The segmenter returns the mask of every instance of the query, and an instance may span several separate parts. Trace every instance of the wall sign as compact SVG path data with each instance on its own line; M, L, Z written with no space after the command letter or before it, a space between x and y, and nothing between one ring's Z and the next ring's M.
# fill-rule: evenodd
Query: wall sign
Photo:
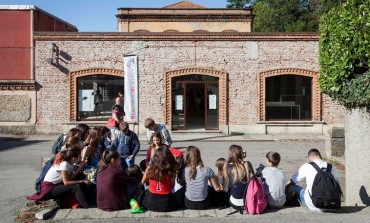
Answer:
M217 99L216 95L212 94L213 95L209 95L209 99L208 100L209 104L209 108L210 110L214 110L217 109L217 103L216 99Z
M176 109L177 110L183 110L183 96L181 95L176 95L175 99Z

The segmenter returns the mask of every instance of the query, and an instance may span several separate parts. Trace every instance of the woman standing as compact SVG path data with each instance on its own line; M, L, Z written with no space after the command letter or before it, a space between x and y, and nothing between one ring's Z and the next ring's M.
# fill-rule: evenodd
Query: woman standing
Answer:
M162 212L166 212L175 210L178 208L179 204L175 197L171 192L171 191L175 184L176 175L179 170L179 165L171 153L167 148L160 148L155 151L152 161L151 165L146 169L142 182L144 184L149 182L149 188L146 192L144 196L143 205L146 209L153 211Z
M121 159L119 155L116 151L105 151L100 162L97 177L97 207L105 211L111 211L120 210L128 208L129 200L128 202L127 187L128 184L133 185L137 185L138 183L137 179L133 177L127 176L121 168Z

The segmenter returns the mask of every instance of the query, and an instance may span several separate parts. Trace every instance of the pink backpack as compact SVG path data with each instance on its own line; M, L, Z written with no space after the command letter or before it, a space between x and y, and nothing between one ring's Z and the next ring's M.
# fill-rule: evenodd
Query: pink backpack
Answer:
M256 214L260 214L266 209L267 205L267 198L265 193L264 190L261 179L253 175L246 187L246 189L244 193L244 205L243 210L246 210L248 214L252 215Z

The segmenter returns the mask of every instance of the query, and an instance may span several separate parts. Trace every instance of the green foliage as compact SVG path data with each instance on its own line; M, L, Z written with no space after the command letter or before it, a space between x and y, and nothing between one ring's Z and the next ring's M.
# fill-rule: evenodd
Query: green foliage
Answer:
M254 20L254 31L259 32L283 32L306 31L310 31L314 28L309 25L310 17L308 11L308 7L299 0L256 0L252 5L253 10L255 15Z
M334 6L339 4L339 0L265 0L228 0L227 8L245 8L249 6L254 9L253 13L255 16L253 22L253 31L258 32L284 32L307 31L318 31L318 25L319 17L327 12Z
M228 3L226 7L229 8L247 8L248 6L251 2L251 0L227 0Z
M370 0L350 0L339 7L334 8L321 18L320 23L320 39L319 43L320 47L319 57L320 69L320 75L319 82L321 91L348 108L363 107L370 107L370 73L369 68L370 56Z

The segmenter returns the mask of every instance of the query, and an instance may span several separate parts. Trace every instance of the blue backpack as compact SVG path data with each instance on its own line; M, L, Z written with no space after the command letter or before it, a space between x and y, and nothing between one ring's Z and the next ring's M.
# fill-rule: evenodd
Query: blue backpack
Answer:
M55 155L60 152L64 141L64 139L66 135L65 133L62 133L55 141L51 149L51 154Z

